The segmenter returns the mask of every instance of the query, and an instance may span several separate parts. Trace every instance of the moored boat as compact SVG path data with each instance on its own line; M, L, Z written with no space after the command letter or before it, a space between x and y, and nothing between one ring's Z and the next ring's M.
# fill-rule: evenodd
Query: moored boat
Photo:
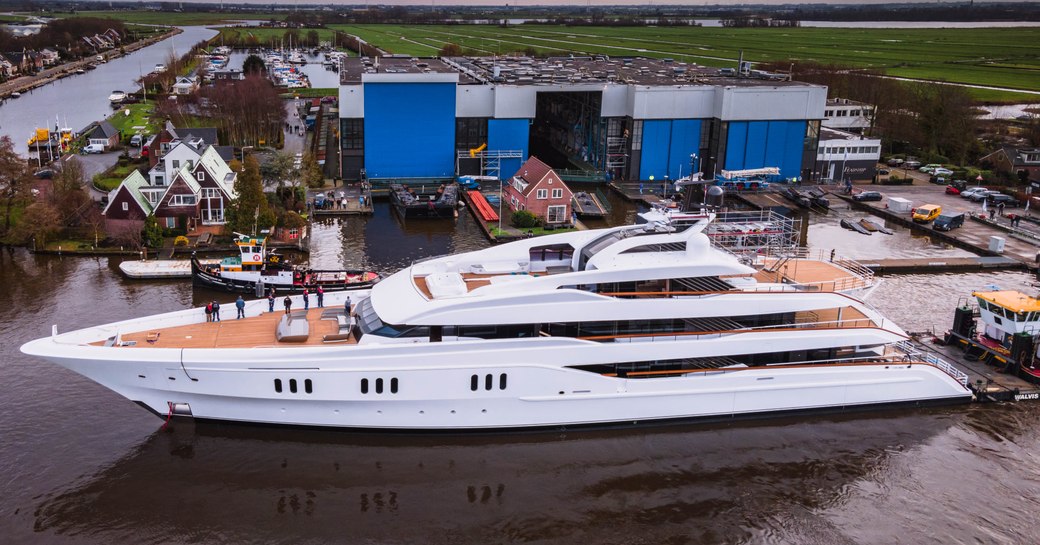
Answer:
M449 431L608 426L759 416L772 414L966 402L972 398L965 373L910 343L906 332L856 297L875 283L869 269L839 256L812 259L796 252L742 259L713 244L704 232L713 215L682 228L662 218L646 224L554 234L415 263L366 290L326 293L323 308L302 309L302 296L290 296L286 312L262 299L245 302L244 319L207 323L202 309L188 309L52 335L21 346L24 353L43 357L86 376L159 415L178 415L209 420L381 430Z
M305 289L314 290L320 286L324 291L338 291L370 288L380 280L380 274L371 271L349 270L317 270L295 266L283 262L280 255L267 252L266 237L253 237L240 234L235 243L241 255L225 258L218 263L208 264L202 262L193 254L191 260L191 274L194 285L227 291L263 294L269 291L295 293L301 292Z
M115 90L109 95L108 99L111 103L116 104L123 102L126 98L126 92L119 90Z
M1015 290L1004 290L994 287L987 290L976 291L971 294L976 306L964 304L955 311L953 328L947 334L946 343L964 343L975 350L974 357L989 364L1002 367L1005 372L1015 375L1035 384L1040 384L1040 337L1037 333L1040 328L1040 299ZM975 316L979 318L981 329L977 328Z
M840 225L844 228L855 231L861 234L869 235L873 234L857 221L854 221L846 219L840 219Z
M419 191L406 184L390 184L390 196L394 209L398 211L403 218L453 218L457 212L458 200L458 189L455 183L428 186L434 190L430 193L427 186L421 186Z
M886 227L882 224L878 222L868 218L864 218L860 220L860 224L869 231L874 232L881 232L885 234L891 235L895 233L890 229Z

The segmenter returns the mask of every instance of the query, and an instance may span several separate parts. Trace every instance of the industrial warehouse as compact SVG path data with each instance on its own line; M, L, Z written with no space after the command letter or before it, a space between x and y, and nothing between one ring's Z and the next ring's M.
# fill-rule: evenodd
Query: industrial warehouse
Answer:
M810 178L827 98L827 87L790 81L785 76L750 70L743 62L741 70L709 68L667 59L587 57L460 57L422 58L418 57L343 58L340 75L341 171L344 181L412 179L447 180L459 175L511 176L531 154L559 171L591 180L675 180L695 170L705 172L776 167L783 179Z

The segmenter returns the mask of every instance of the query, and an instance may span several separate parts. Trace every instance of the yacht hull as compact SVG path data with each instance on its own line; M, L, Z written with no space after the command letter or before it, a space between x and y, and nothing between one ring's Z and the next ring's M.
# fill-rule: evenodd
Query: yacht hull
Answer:
M22 347L25 352L41 356L81 374L160 415L174 411L199 419L259 424L406 431L458 431L630 425L689 420L764 417L795 412L826 412L867 409L875 406L941 404L971 401L970 391L943 371L926 363L890 364L827 364L791 367L759 367L700 371L674 377L646 379L622 378L546 364L522 364L517 362L546 360L546 351L535 348L498 353L479 349L454 352L456 364L423 366L416 362L442 360L444 355L417 349L408 357L379 354L395 350L354 348L320 350L322 356L268 359L264 349L248 350L254 357L234 355L229 359L189 361L177 350L92 347L60 355L69 348L49 346L46 338ZM134 361L133 356L148 351L148 361Z

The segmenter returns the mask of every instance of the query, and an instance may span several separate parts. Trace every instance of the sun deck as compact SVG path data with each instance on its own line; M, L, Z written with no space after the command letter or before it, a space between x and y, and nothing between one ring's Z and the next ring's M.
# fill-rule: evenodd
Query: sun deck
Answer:
M130 348L242 348L356 344L352 337L337 339L334 344L322 340L327 336L340 337L340 325L333 313L343 314L342 309L322 308L311 308L307 313L309 333L304 342L279 342L276 337L276 328L284 315L282 311L270 312L241 319L233 319L234 310L224 312L225 319L218 322L203 322L120 334L122 346ZM91 343L97 346L105 346L105 341Z
M863 267L852 262L809 259L764 258L761 263L763 267L752 276L760 283L785 283L810 287L815 291L837 292L866 288L873 284L873 274L868 270L857 270Z

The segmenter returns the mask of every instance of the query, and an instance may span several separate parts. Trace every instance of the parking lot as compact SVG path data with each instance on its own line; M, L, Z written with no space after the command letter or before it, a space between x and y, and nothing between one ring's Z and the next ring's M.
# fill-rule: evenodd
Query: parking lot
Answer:
M977 247L989 248L990 237L997 236L1005 239L1005 255L1030 264L1034 263L1037 252L1040 248L1040 225L1024 220L1012 230L1009 214L1019 214L1040 220L1040 215L1034 215L1034 210L1026 210L1021 207L1005 207L1003 217L997 215L992 221L1003 228L1011 229L1013 233L970 219L964 223L963 227L952 231L948 234ZM983 211L983 204L959 196L945 193L945 186L922 182L916 182L912 185L894 186L872 185L857 185L853 193L865 191L879 191L884 197L881 201L865 203L875 207L885 209L889 208L889 198L897 197L909 200L914 207L932 204L941 206L944 212L963 212L970 216L989 217L989 206Z

